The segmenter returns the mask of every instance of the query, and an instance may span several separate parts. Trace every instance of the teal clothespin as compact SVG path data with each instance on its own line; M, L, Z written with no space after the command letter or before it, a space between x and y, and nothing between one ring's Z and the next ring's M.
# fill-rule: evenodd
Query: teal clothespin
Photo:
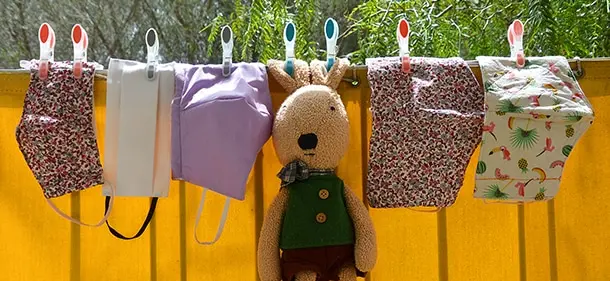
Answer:
M284 32L284 39L286 51L286 60L285 71L291 76L293 76L294 70L294 62L295 56L294 49L296 34L296 29L294 24L289 20L285 27Z
M336 45L339 32L339 28L337 23L333 18L328 18L325 23L325 31L327 47L327 70L331 69L335 61L336 55Z

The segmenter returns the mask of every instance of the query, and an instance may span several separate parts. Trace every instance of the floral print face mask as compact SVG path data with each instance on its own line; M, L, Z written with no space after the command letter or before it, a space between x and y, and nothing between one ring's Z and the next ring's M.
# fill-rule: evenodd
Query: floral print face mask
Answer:
M38 61L32 61L30 65L31 72L29 88L26 94L21 119L16 130L16 140L26 162L42 189L44 195L51 207L63 217L81 225L91 226L72 219L57 208L50 199L59 197L103 183L103 174L94 125L93 106L93 95L94 65L84 62L82 74L79 79L74 76L71 62L51 62L47 79L41 79L38 74ZM103 220L93 226L99 226L108 218L109 210Z
M463 183L464 174L472 154L480 141L483 116L484 95L474 75L464 60L459 58L440 59L436 58L411 58L411 72L402 72L400 58L382 58L368 60L368 77L371 87L372 133L370 143L370 155L368 175L367 196L371 206L375 208L424 207L444 208L453 204Z

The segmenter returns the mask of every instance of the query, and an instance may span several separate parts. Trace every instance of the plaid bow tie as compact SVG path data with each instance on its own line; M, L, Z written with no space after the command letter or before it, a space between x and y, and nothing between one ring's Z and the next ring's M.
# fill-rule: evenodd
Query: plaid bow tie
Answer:
M294 160L280 170L280 172L276 175L282 180L281 187L284 187L296 181L302 181L308 179L311 175L315 175L332 174L334 170L330 169L309 169L306 163L300 160Z

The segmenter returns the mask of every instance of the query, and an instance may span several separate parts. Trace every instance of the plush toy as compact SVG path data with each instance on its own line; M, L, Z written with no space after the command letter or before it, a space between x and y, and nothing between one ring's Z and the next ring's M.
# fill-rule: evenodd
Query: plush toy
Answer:
M334 172L348 147L349 137L349 122L345 108L336 89L349 65L347 59L337 60L330 71L326 72L326 62L313 61L309 67L304 61L295 61L293 78L284 71L284 61L271 60L268 64L270 73L290 94L281 106L275 117L272 134L274 146L279 159L284 167L277 176L282 180L279 193L272 202L262 226L257 256L259 274L262 281L324 281L333 280L350 281L363 276L373 268L377 257L376 235L372 221L365 206L355 194Z

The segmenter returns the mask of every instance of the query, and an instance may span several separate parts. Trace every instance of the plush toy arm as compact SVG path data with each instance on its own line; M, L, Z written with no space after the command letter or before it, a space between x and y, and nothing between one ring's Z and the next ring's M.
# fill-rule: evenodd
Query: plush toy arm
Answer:
M354 224L355 236L355 256L356 268L364 272L369 272L374 267L377 257L377 246L375 229L371 218L365 206L362 202L353 192L349 187L345 186L344 190L344 194L348 210Z
M281 276L279 242L283 216L287 205L288 197L288 190L281 188L279 193L271 204L262 225L257 253L257 265L260 279L263 281L281 281Z

